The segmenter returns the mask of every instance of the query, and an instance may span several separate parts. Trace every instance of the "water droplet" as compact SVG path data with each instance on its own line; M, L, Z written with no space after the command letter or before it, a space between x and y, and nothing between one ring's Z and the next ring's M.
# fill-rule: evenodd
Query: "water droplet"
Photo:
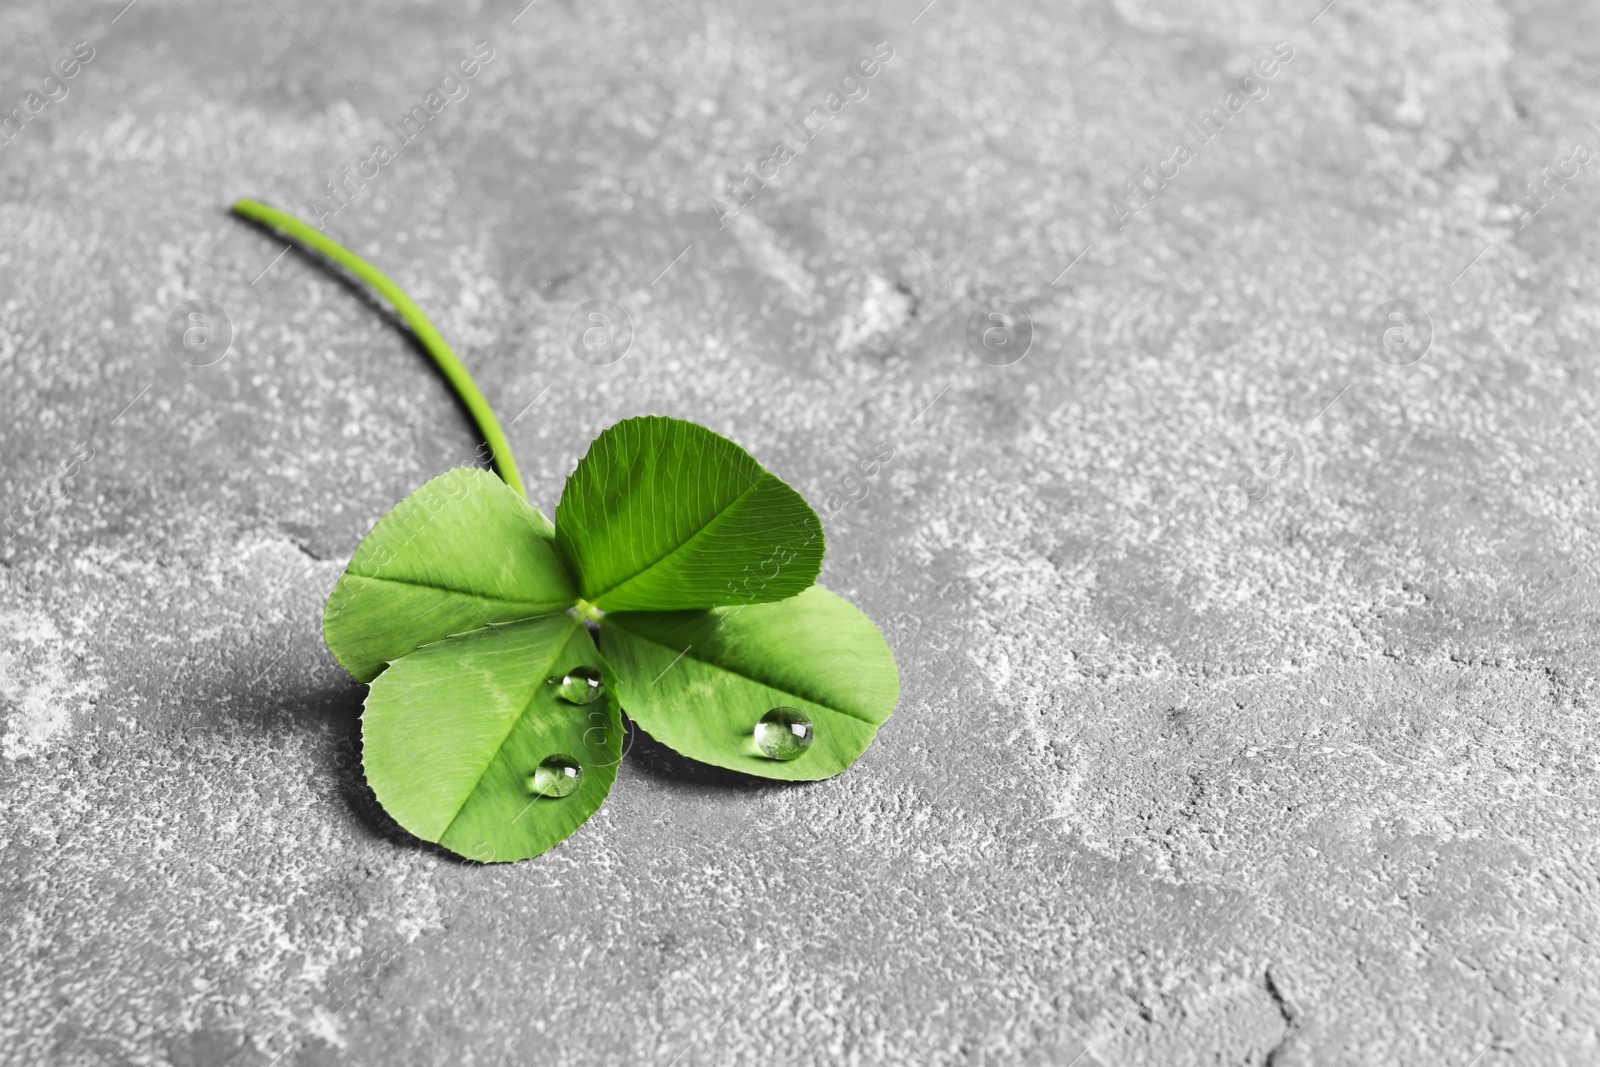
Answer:
M563 754L557 754L543 760L530 778L530 789L536 794L551 798L561 798L569 796L579 788L584 772L581 765L571 757Z
M756 725L754 733L755 741L762 754L771 759L785 761L796 759L805 753L812 744L814 733L812 722L800 710L790 707L776 707L765 714Z
M603 681L599 671L591 667L581 666L570 670L564 675L549 679L549 683L556 687L557 696L561 699L577 705L588 705L603 696Z

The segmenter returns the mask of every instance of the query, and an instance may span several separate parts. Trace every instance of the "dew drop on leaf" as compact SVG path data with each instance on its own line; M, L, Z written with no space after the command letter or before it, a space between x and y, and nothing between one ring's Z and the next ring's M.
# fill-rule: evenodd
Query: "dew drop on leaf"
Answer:
M765 714L755 726L754 739L762 754L771 759L785 761L796 759L805 753L812 745L814 732L812 721L797 709L790 707L776 707Z
M585 705L592 703L603 695L603 684L600 672L592 667L580 666L572 669L563 675L549 679L549 683L556 688L556 695L561 699L572 704Z
M582 781L583 768L576 760L564 754L555 754L543 760L530 778L530 788L533 793L547 798L564 798L576 791Z

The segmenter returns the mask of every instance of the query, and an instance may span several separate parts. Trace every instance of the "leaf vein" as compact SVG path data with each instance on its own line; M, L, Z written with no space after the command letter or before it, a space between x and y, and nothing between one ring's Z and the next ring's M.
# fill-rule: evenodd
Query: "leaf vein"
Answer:
M719 670L752 683L829 710L874 727L881 727L882 723L851 710L817 699L809 694L797 692L763 679L752 676L719 663L714 663L692 654L687 650L676 650L670 645L638 633L616 623L610 623L614 628L634 638L668 651L678 652L680 656Z

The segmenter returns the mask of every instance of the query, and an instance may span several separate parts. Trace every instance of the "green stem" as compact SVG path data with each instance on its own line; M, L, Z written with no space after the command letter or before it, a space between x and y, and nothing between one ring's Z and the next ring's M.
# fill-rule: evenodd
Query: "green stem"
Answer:
M464 366L428 319L405 293L376 268L297 218L250 199L241 199L231 209L239 216L276 229L292 240L316 250L346 268L375 289L389 301L411 327L421 345L452 387L471 416L480 434L489 447L494 466L503 480L522 497L526 495L508 443L491 409Z

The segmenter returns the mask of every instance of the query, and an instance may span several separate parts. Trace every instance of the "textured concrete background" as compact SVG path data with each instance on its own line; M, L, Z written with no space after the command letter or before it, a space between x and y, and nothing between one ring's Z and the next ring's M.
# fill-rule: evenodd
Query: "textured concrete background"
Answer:
M80 40L94 56L0 151L0 501L9 538L0 558L0 1055L13 1063L294 1064L1585 1064L1600 1062L1594 608L1600 171L1596 9L1569 2L1170 4L958 0L785 4L749 0L396 2L6 1L0 111L18 107ZM574 460L604 425L640 412L687 416L734 437L819 504L840 491L823 578L888 630L906 682L899 711L851 773L802 789L731 780L638 741L603 812L558 850L526 864L478 869L411 840L378 809L359 776L358 688L322 649L321 604L362 533L401 496L475 451L466 423L401 331L363 295L224 210L243 194L301 212L480 41L494 50L480 74L329 220L329 231L392 272L452 339L509 427L534 500L549 511ZM762 159L880 42L894 58L720 228L709 200ZM566 317L590 298L623 305L637 333L623 360L593 367L567 351ZM220 363L190 367L167 350L168 315L192 297L221 304L235 333ZM1023 305L1036 333L1020 363L991 367L966 346L968 315L991 298ZM1432 345L1407 367L1382 361L1363 333L1372 309L1399 298L1427 311ZM1186 131L1281 40L1294 52L1205 146ZM1137 212L1111 204L1183 137L1195 153ZM895 458L865 483L848 476L883 441Z

